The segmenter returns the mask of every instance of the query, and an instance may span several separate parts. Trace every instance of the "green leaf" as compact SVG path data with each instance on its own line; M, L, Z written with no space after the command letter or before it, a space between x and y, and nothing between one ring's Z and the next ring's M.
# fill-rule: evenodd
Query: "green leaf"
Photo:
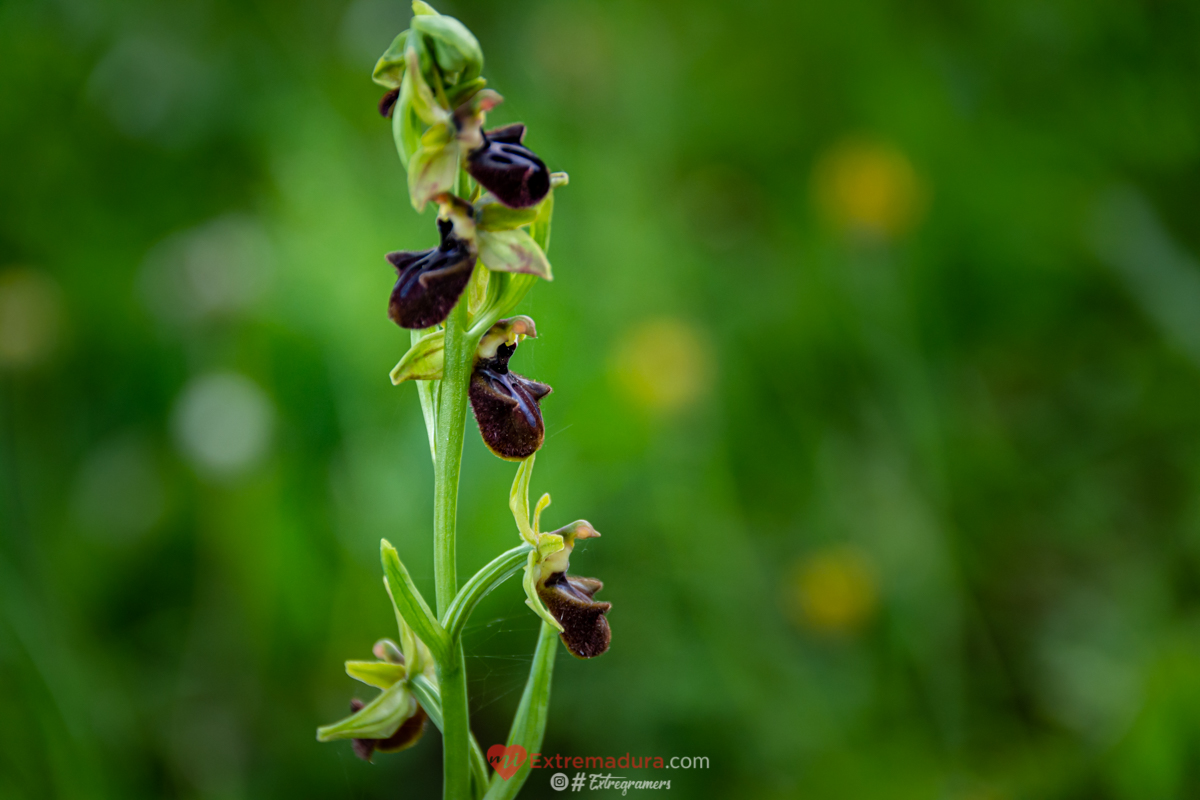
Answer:
M533 549L527 544L523 544L502 554L490 562L465 583L447 610L443 624L452 644L457 639L475 607L483 598L519 570L527 560L527 555Z
M431 651L435 659L440 662L445 660L448 648L448 637L414 584L408 572L401 562L395 549L385 538L381 543L381 558L385 572L387 588L397 611Z
M393 90L400 86L406 66L405 54L407 47L407 42L410 32L406 29L396 36L389 47L376 63L372 75L372 80L378 84Z
M388 689L397 682L405 678L406 669L404 665L391 663L383 661L346 661L345 670L349 676L366 684L382 689Z
M397 682L356 713L336 723L318 728L317 733L317 741L324 742L341 739L362 738L388 738L409 718L416 712L416 701L404 682Z
M415 16L428 15L436 16L440 14L430 5L420 0L414 0L412 3L412 9Z
M415 16L411 23L413 29L432 40L434 58L449 84L475 79L482 71L483 55L479 42L467 27L456 18L440 14Z
M407 380L441 380L444 363L444 330L434 330L416 341L389 374L391 381L395 386Z
M557 632L553 627L543 624L540 629L538 641L527 682L507 740L507 746L520 745L530 754L540 752L546 726L555 657L557 652ZM485 800L511 800L516 797L528 777L532 767L532 759L528 758L510 779L504 781L498 773L493 775Z
M480 260L492 271L531 274L547 280L552 280L551 266L542 250L531 237L529 233L522 230L484 231L480 230L477 234Z
M541 205L530 208L520 209L509 208L498 202L492 201L477 205L476 209L477 229L484 231L502 231L513 230L534 222L538 215Z
M413 206L418 212L423 211L425 204L444 192L452 192L457 175L459 150L456 142L446 145L429 148L422 145L414 154L408 163L408 177L410 196Z

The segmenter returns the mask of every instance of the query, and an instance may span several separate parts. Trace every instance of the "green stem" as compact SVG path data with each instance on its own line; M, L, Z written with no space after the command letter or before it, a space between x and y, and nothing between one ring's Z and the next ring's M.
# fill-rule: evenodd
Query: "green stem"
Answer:
M437 613L440 618L446 614L457 592L456 557L455 543L458 490L463 444L467 397L474 350L477 344L467 333L467 303L464 297L451 312L445 323L445 352L437 418L435 473L434 563ZM444 796L448 800L469 800L471 787L469 715L465 667L461 642L452 644L446 658L439 663L438 672L442 695Z
M434 512L436 605L438 617L443 616L457 592L455 536L458 492L462 453L468 388L474 344L469 341L466 330L467 310L465 302L459 302L451 312L445 322L445 348L443 377L441 382L437 423L437 458L435 462L435 505Z
M471 800L471 758L466 676L462 646L460 641L451 647L448 658L439 664L438 675L442 699L443 735L443 797L447 800Z
M544 621L540 628L538 641L529 675L507 742L509 746L516 744L523 746L527 753L527 758L513 776L506 781L498 772L493 775L485 800L511 800L516 797L531 772L533 754L540 751L546 725L555 657L558 643L558 631Z
M442 705L440 690L423 675L417 675L410 680L410 687L434 724L440 732L443 728ZM472 735L470 740L472 777L475 782L475 797L482 797L487 788L489 773L485 758L476 738Z

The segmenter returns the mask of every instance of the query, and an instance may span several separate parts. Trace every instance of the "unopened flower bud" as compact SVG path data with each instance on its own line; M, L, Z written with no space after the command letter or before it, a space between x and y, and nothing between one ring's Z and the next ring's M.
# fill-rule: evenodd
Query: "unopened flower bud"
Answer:
M373 647L373 654L381 661L385 661L392 664L403 665L405 660L400 648L394 641L385 638L377 641Z

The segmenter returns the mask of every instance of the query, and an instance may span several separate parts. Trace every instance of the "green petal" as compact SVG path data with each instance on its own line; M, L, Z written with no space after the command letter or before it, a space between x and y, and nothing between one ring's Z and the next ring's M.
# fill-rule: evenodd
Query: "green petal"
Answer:
M416 712L417 703L404 682L397 682L356 713L336 723L318 728L317 735L318 741L325 742L341 739L364 738L386 738L394 734L401 724Z
M552 616L541 600L536 589L536 583L540 578L541 569L538 559L537 551L532 551L529 555L523 580L523 587L527 596L526 604L540 617L548 624L554 627L559 632L563 631L561 624Z

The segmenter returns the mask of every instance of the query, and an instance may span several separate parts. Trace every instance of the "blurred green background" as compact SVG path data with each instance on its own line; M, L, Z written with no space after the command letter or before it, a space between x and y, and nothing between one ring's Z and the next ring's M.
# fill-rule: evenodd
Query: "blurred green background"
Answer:
M578 549L572 571L605 580L613 650L589 663L559 652L546 752L709 756L711 770L633 776L672 779L671 797L789 798L1176 798L1200 794L1200 4L1156 1L970 2L467 2L441 3L482 41L490 83L508 98L491 122L527 121L530 144L572 183L559 193L551 256L557 277L524 302L542 337L521 347L513 367L554 387L533 491L551 491L550 527L586 516L605 536ZM0 798L438 797L441 741L432 729L415 749L362 764L344 743L318 746L313 731L371 693L341 671L394 628L378 565L378 540L388 537L431 597L431 468L415 391L386 380L409 340L384 313L393 275L382 254L435 243L433 219L414 214L369 70L410 13L400 0L294 3L277 0L3 0L0 28ZM503 740L527 670L537 626L513 580L477 611L466 639L475 728L484 746ZM458 560L463 579L518 537L506 504L513 469L467 435ZM535 772L526 796L556 796Z

